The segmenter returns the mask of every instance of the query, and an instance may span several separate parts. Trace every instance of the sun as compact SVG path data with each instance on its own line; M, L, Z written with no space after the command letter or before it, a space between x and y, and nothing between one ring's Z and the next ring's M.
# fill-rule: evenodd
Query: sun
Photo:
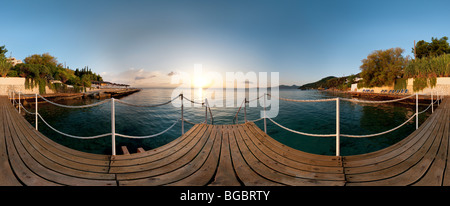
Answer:
M203 88L208 87L209 83L209 82L205 77L201 76L197 76L194 78L193 85L196 88Z

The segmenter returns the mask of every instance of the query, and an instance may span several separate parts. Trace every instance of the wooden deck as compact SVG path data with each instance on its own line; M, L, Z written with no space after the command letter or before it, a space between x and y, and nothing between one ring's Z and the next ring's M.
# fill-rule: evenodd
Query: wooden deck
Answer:
M340 186L349 185L450 185L449 146L450 101L444 100L439 108L422 124L420 128L398 143L382 150L362 155L340 157L317 155L296 150L280 143L267 135L253 123L234 125L217 125L197 124L179 138L161 147L141 153L114 156L91 154L78 151L59 145L37 131L15 110L4 95L0 100L0 185L103 185L107 186L148 185L178 185L189 186L194 185L229 186L252 185L274 186L285 185L332 185Z

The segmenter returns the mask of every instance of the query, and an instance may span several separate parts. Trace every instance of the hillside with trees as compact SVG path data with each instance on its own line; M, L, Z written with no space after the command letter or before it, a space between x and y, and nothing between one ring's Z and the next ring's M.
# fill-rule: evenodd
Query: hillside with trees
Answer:
M352 75L344 77L336 77L332 76L326 77L316 82L303 85L298 89L331 89L348 90L355 81L356 76L363 78L358 83L358 88L369 87L394 86L395 89L402 89L406 87L406 80L414 77L413 86L414 91L418 91L430 86L435 86L437 77L450 77L450 46L448 42L448 37L445 36L439 39L433 37L430 42L423 40L418 41L416 45L411 49L416 58L411 58L409 55L405 57L402 55L405 49L399 48L392 48L384 50L378 50L374 51L361 61L362 65L360 67L361 72L356 75Z
M0 76L2 77L6 77L9 71L12 66L6 58L5 54L6 54L8 50L4 47L6 46L0 46Z
M45 94L45 87L47 86L51 89L57 92L79 92L91 86L91 81L103 81L102 77L94 72L89 68L87 66L81 69L72 70L64 66L56 60L58 59L48 53L40 54L34 54L29 56L24 59L24 63L13 66L8 62L4 55L7 51L3 45L0 49L1 54L0 57L0 74L4 77L22 77L26 78L25 83L25 87L28 89L38 87L41 94Z
M315 82L306 84L299 87L298 89L304 90L313 89L333 89L346 90L350 88L351 88L351 84L355 83L357 81L355 81L359 74L355 75L353 75L341 77L329 76Z
M408 78L414 78L413 87L415 92L430 86L435 86L437 77L450 77L450 47L447 36L441 38L432 38L432 42L427 42L423 40L419 41L413 48L412 52L417 57L414 59L406 58L402 56L403 49L399 48L393 48L386 50L378 50L368 55L366 59L362 60L362 64L360 67L362 80L358 85L358 87L373 87L393 85L399 82L404 82Z

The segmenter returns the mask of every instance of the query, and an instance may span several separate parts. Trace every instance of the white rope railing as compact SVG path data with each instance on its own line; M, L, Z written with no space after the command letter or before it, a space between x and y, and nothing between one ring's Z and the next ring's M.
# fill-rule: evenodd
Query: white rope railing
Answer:
M206 103L204 102L198 102L190 99L183 95L183 98L192 103L197 104L202 104L202 105Z
M416 115L417 114L414 114L407 120L401 124L396 127L386 131L374 134L366 135L352 135L344 134L340 134L340 136L354 138L364 138L378 136L389 133L398 129L413 119Z
M161 135L165 133L171 129L182 119L180 118L178 119L169 127L163 131L152 135L142 136L135 136L125 135L117 133L114 134L117 136L119 136L132 139L142 139L155 137Z
M279 97L280 100L288 101L293 102L325 102L336 101L336 98L326 99L310 100L302 100L290 99ZM272 95L267 95L270 96Z
M34 115L37 113L35 112L31 112L26 109L21 103L20 106L25 112L29 114Z
M72 106L68 105L59 104L55 102L49 100L42 96L38 94L38 96L44 100L45 101L56 106L67 108L75 109L76 108L87 108L97 106L108 102L112 100L110 99L106 99L102 101L87 105Z
M158 104L150 104L152 105L146 104L139 104L141 105L131 103L117 99L115 99L115 101L128 106L139 107L156 107L165 105L170 103L179 98L180 95L177 96L170 100L166 102Z
M325 102L336 101L336 134L313 134L294 130L284 126L275 121L271 118L267 117L265 113L265 102L264 105L264 117L251 121L245 121L248 122L254 122L259 121L264 119L264 130L267 134L266 123L265 119L269 119L273 123L281 128L294 133L303 135L307 136L320 137L336 137L336 156L340 156L340 151L339 141L340 143L339 137L364 138L378 136L389 133L398 129L406 124L416 117L416 129L418 129L418 115L419 115L427 111L431 107L433 111L433 106L437 101L438 105L441 99L439 95L437 97L435 102L431 92L431 102L426 109L420 112L418 110L418 93L396 99L390 100L374 101L343 98L320 99L316 100L311 99L307 100L289 99L287 98L277 97L281 100L293 102ZM387 103L398 102L412 97L416 95L416 113L400 125L386 131L374 134L364 135L358 135L340 134L340 125L339 104L340 100L359 103ZM237 116L242 106L246 102L245 99L239 108L233 120L237 120ZM264 95L271 96L269 93Z
M286 127L278 123L272 119L268 117L266 118L268 119L278 126L286 130L294 133L308 136L319 137L334 137L337 135L335 134L313 134L297 131Z
M25 96L30 97L32 95L25 95L21 92L12 91L10 97L12 101L13 105L18 105L19 113L21 112L21 107L26 113L31 114L36 116L35 126L37 131L38 125L38 119L39 119L52 130L62 135L73 138L80 139L93 139L108 136L112 136L112 154L115 155L115 136L118 136L126 138L137 139L151 138L154 137L159 136L167 132L171 129L181 120L182 130L182 134L184 134L184 122L190 123L195 125L195 123L189 121L183 118L183 104L181 108L181 118L179 118L174 122L170 126L164 130L158 133L150 135L142 136L136 136L121 134L115 132L115 101L128 106L141 107L156 107L165 105L170 103L174 101L181 96L181 103L185 99L192 103L197 104L205 105L206 109L205 113L205 125L207 122L207 116L208 110L210 114L211 124L215 123L214 122L212 112L207 100L206 98L204 102L199 102L191 100L185 97L181 94L166 102L158 104L135 104L128 102L112 98L91 104L85 105L76 106L66 105L61 104L51 101L39 94L35 94L35 109L36 109L34 113L27 110L21 103L20 98ZM80 136L68 134L64 132L58 130L51 126L38 112L38 96L45 101L56 106L73 109L80 108L87 108L97 106L111 101L111 128L112 132L104 134L93 136ZM18 94L18 103L14 94Z
M94 139L102 137L109 136L112 134L110 133L109 133L93 136L84 137L82 136L71 135L60 131L56 129L46 122L43 117L39 114L37 114L40 119L50 128L54 131L62 135L67 136L72 138L81 139Z
M389 103L396 102L410 98L416 95L414 94L412 94L412 95L401 98L390 100L374 101L366 100L352 99L344 98L340 98L341 100L346 101L352 102L365 103L374 103L378 104L383 103Z

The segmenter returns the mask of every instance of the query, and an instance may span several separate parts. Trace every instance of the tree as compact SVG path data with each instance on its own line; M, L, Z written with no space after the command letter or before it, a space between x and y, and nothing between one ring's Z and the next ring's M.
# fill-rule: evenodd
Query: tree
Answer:
M0 56L0 74L2 77L6 77L6 76L10 70L12 66L6 58L1 58Z
M45 53L41 55L37 54L32 55L25 58L24 61L27 64L38 64L48 66L59 66L56 57L51 56L49 53Z
M0 59L2 59L6 58L6 54L8 51L5 47L5 45L1 46L0 47Z
M390 85L394 84L396 79L401 77L403 73L403 70L407 64L407 59L402 56L404 50L398 47L385 50L377 50L368 55L367 58L362 60L362 65L359 67L362 71L360 75L363 78L362 83L364 87L377 87L386 85Z
M420 59L424 57L432 57L439 56L441 55L450 53L450 46L448 42L448 37L445 36L440 39L439 39L432 37L432 41L430 43L423 40L418 41L415 48L416 48L416 58ZM412 48L412 53L414 53L414 48Z

